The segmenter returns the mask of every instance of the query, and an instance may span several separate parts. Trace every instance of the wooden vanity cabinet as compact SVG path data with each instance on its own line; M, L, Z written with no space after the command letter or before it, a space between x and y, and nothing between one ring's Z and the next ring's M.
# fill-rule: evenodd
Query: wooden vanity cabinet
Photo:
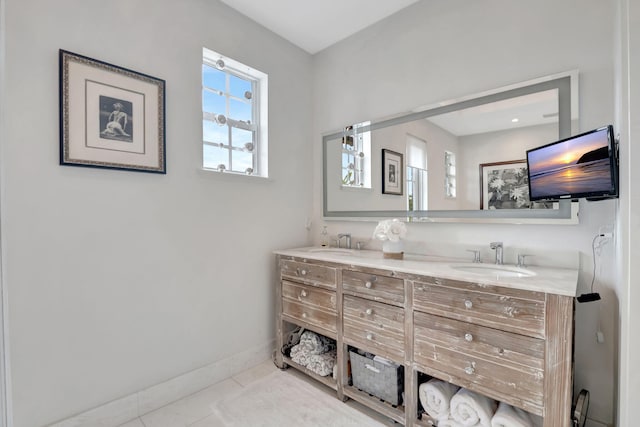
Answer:
M331 377L321 377L294 362L281 351L289 332L299 326L338 341L338 332L337 275L340 269L336 266L312 260L300 260L290 257L278 257L278 283L276 291L276 364L282 368L288 365L297 368L334 389L341 391L341 387L337 381Z
M280 353L287 326L298 325L336 339L338 344L338 380L318 379L336 389L339 399L352 398L404 425L411 426L432 426L426 417L418 420L418 373L441 379L523 409L543 418L545 427L567 427L571 426L573 320L574 306L573 297L518 289L334 263L278 255L279 277L276 305L277 327L277 362L279 366L294 365ZM350 386L347 370L350 346L391 360L405 367L405 399L402 405L394 407Z

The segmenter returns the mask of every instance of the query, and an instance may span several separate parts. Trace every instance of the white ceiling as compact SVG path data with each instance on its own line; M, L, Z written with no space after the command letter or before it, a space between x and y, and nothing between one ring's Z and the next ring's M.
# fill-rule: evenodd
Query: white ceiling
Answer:
M311 54L314 54L347 37L420 0L395 0L391 1L353 0L323 0L319 1L297 0L221 0L222 2Z

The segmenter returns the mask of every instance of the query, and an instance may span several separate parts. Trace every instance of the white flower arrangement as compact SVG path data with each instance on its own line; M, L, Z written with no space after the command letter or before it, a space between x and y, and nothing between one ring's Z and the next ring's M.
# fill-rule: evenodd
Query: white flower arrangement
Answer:
M399 242L403 238L405 237L407 232L405 223L397 219L388 220L380 221L374 230L373 237L378 240L383 241Z

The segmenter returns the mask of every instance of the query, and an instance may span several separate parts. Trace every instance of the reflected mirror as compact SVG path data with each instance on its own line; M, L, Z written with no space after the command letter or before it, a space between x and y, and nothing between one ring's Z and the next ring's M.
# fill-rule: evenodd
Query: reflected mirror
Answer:
M440 221L461 220L499 222L576 222L577 204L566 201L558 203L533 203L529 201L525 158L526 150L570 136L577 127L577 73L564 73L432 106L384 120L351 125L323 137L324 217L360 218L405 216L413 220Z

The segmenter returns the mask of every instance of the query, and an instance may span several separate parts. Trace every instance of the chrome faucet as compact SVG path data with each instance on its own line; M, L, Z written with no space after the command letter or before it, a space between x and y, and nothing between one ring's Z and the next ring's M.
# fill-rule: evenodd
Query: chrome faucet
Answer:
M342 234L338 234L338 248L341 248L341 242L342 238L345 238L345 246L347 249L351 249L351 234L349 233L340 233Z
M490 246L491 249L496 251L496 253L495 264L500 265L504 264L503 263L503 243L501 242L492 242L491 241Z

